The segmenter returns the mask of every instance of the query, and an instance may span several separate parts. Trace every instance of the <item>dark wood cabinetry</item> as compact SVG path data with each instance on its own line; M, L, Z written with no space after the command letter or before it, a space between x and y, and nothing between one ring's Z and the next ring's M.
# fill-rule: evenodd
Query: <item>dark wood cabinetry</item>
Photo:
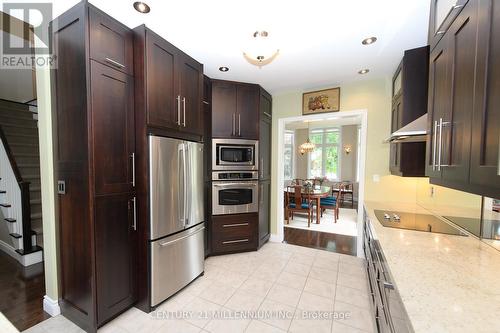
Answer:
M136 276L135 271L136 235L133 203L135 199L133 155L135 151L133 76L130 76L132 57L131 31L86 2L82 2L57 18L51 25L53 50L58 60L58 67L52 71L52 97L57 136L55 153L56 159L56 178L65 183L65 193L58 195L61 275L61 308L63 314L87 331L92 332L136 302ZM110 62L106 58L119 62L123 67ZM90 40L86 35L90 30Z
M271 167L272 131L272 99L271 95L261 88L260 91L260 100L259 108L260 112L259 131L259 215L259 247L263 245L270 237L270 201L271 197L270 193L271 187Z
M251 213L249 214L222 215L212 216L212 254L219 254L235 252L256 250L258 245L258 214Z
M447 0L431 0L431 7L428 36L429 42L432 50L435 47L445 34L448 29L453 22L456 17L461 11L469 0L457 0L453 1Z
M212 138L238 138L258 140L259 134L259 86L254 84L250 84L235 82L216 80L212 80Z
M391 124L391 131L394 132L405 126L411 122L424 115L427 111L428 76L429 56L429 47L422 47L405 51L402 61L395 73L393 79L393 84ZM425 176L425 142L409 142L407 143L391 143L390 154L390 170L392 174L400 176L417 177L421 177Z
M169 136L201 141L203 134L203 114L202 110L203 80L203 66L143 25L134 29L135 42L136 79L144 81L138 88L144 90L144 105L147 115L147 124L151 127L166 131Z
M500 10L494 1L469 0L464 3L448 25L447 28L431 53L430 62L428 135L426 159L427 171L432 183L479 194L496 197L500 196L500 178L498 174L499 162L499 130L500 118L498 110L500 103L496 98L498 86L495 82L500 78L500 69L495 53L496 35L500 35L500 26L495 23L494 15L500 18Z

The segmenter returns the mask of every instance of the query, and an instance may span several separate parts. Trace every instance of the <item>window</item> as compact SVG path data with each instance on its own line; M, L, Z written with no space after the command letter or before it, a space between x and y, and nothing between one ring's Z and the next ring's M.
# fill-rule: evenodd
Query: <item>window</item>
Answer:
M293 161L294 163L294 131L285 131L284 144L284 179L286 180L290 180L294 178Z
M310 139L316 146L315 150L309 154L309 178L326 176L328 179L337 180L340 178L340 163L339 159L340 145L341 141L339 128L329 128L325 129L314 129L310 131Z

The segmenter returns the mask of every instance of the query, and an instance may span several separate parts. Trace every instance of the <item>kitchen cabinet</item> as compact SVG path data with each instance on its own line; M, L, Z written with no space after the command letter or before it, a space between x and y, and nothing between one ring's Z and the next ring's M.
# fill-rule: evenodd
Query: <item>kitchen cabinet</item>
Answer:
M134 304L137 299L136 266L137 232L134 227L136 189L134 185L135 128L134 89L134 79L131 75L132 53L132 31L86 2L81 2L57 18L50 26L53 50L58 60L58 66L51 71L52 97L57 141L55 147L56 178L58 182L59 253L60 263L60 303L62 314L88 332L96 332L98 328ZM106 57L120 63L123 67L106 60Z
M431 6L428 35L429 43L432 50L442 38L456 17L461 11L469 0L431 0Z
M496 39L492 36L500 33L500 27L494 21L494 14L500 16L494 1L469 0L455 17L431 54L430 61L428 135L426 159L427 173L432 183L478 194L496 197L500 194L500 179L498 175L499 125L498 107L499 103L496 99L496 82L500 77L497 62L494 56Z
M257 213L249 213L245 214L223 215L216 215L212 216L212 254L218 254L231 253L245 251L252 251L257 249L258 245L258 224L259 222Z
M271 153L272 147L272 98L270 94L260 87L260 96L259 107L260 111L259 132L259 212L259 247L263 245L270 237L270 203L271 179L271 161L272 157Z
M240 138L245 139L258 140L259 132L259 86L254 84L250 84L217 80L212 80L212 138Z
M426 46L405 51L403 58L393 77L391 125L391 131L394 132L405 126L427 113L428 85L429 51L429 47ZM391 174L406 177L421 177L425 176L425 142L406 142L404 143L391 143L390 152L390 168Z
M201 141L203 134L203 113L202 108L203 86L203 66L143 25L134 29L135 39L135 78L140 81L136 86L136 93L142 94L144 100L141 105L141 112L147 112L147 123L149 127L166 130L166 135L183 139L198 139L195 141Z
M475 88L478 97L474 99L474 105L472 118L470 180L471 185L483 190L484 195L500 199L500 97L499 93L500 89L500 5L499 1L488 0L480 3L478 16L485 19L480 22L478 37L478 69L476 73Z
M263 245L269 239L270 235L270 216L271 180L260 180L259 183L259 226L258 230L259 238L259 247Z

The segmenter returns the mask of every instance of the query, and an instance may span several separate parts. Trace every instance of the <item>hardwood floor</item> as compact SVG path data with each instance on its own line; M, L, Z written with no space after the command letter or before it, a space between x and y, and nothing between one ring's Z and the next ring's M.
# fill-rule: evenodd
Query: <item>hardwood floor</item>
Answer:
M325 250L327 251L356 256L357 252L356 243L357 245L357 237L335 234L316 231L284 227L284 241L285 243Z
M26 268L22 266L15 260L0 250L0 310L5 316L18 330L22 331L46 319L51 317L43 311L43 306L42 301L45 294L45 284L43 268L43 262Z

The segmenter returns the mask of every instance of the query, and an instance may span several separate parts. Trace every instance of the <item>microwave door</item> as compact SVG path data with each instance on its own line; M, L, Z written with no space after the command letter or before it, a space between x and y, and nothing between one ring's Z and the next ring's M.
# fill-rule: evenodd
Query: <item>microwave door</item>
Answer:
M154 136L149 136L150 152L150 221L151 239L157 239L179 231L184 229L184 183L183 150L183 141L179 140Z
M203 158L204 160L203 144L192 142L186 142L187 150L186 154L187 156L187 182L186 191L187 209L186 216L187 218L186 223L188 227L199 223L205 221L204 200Z

